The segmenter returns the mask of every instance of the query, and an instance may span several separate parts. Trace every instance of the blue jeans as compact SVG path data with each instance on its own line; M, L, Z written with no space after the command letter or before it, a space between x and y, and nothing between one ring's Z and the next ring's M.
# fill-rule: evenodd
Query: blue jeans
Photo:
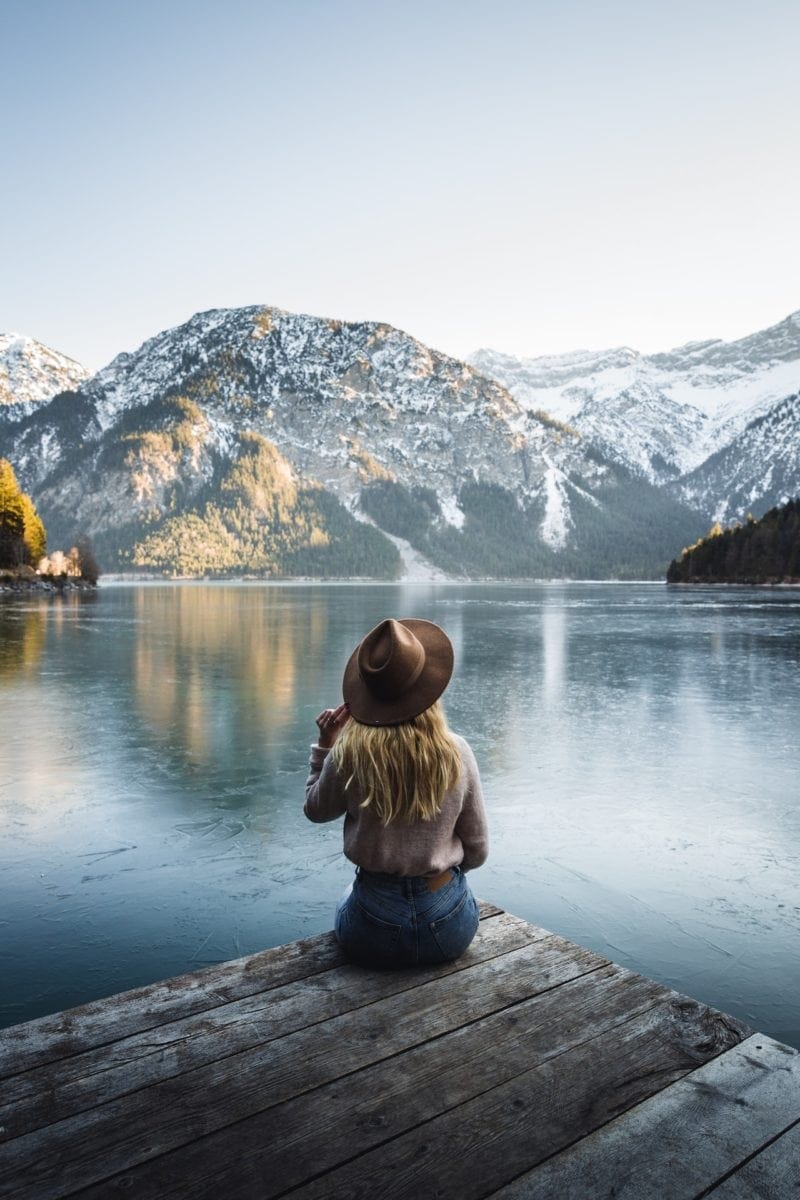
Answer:
M336 937L349 958L363 965L377 967L402 968L425 964L439 964L455 959L465 951L476 933L479 922L478 905L462 870L454 866L451 879L434 891L430 891L426 877L404 877L368 872L358 867L354 882L337 905L334 926Z

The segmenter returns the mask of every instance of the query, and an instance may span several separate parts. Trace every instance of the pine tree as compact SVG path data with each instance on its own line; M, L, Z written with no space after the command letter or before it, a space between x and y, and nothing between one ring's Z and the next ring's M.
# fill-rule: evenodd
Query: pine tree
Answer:
M775 583L785 580L796 580L800 563L800 507L797 500L791 500L783 506L771 509L758 521L749 513L744 525L738 524L723 531L716 525L707 536L683 551L681 558L671 563L667 575L667 582L701 582Z

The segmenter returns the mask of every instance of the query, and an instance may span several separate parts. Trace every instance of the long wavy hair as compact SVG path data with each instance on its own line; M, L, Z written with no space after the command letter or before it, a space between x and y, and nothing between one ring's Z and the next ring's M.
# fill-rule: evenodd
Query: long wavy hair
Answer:
M333 760L348 789L355 783L361 794L360 807L372 810L385 826L398 820L408 823L431 820L439 813L445 793L457 784L461 770L461 756L457 745L449 729L441 702L437 701L421 714L401 724L389 726L368 726L350 718L341 731L332 749Z

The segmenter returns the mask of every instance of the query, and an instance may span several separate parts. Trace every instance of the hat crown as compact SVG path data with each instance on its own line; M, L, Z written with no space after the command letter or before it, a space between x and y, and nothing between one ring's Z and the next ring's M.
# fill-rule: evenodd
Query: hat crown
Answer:
M357 664L359 675L370 692L380 700L389 701L399 698L411 688L421 675L425 665L426 655L424 645L408 627L393 619L387 619L370 632L363 640L358 650Z
M447 686L453 670L453 646L444 630L429 620L414 618L384 619L368 633L350 655L344 671L342 693L352 718L359 723L373 725L395 725L411 720L437 701Z

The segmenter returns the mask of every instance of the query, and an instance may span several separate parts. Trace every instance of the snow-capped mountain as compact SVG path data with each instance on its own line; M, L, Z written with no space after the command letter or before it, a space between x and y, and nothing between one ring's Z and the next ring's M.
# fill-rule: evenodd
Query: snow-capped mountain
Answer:
M784 504L800 494L800 396L796 393L770 407L767 412L751 421L730 443L711 456L698 468L671 485L670 490L690 505L713 515L714 520L724 524L743 519L750 512L762 514L770 508Z
M136 353L120 355L81 387L54 398L0 434L0 453L11 460L23 486L33 495L47 527L63 542L78 528L91 533L110 564L195 571L248 568L288 573L368 574L379 559L381 573L393 573L397 547L457 575L658 574L675 549L705 530L703 519L680 502L609 461L575 431L518 403L504 387L465 363L438 353L391 326L371 322L351 323L252 307L206 312L149 340ZM359 570L358 538L370 540L370 560Z
M17 419L60 392L79 387L90 376L90 372L79 363L31 338L12 333L0 335L0 420Z
M645 355L626 347L597 352L585 351L522 360L490 350L480 350L468 359L482 372L504 384L525 409L543 410L572 425L610 457L655 483L664 483L696 470L706 459L734 441L749 424L799 389L800 383L800 310L768 329L731 342L716 340L692 342L665 353Z

